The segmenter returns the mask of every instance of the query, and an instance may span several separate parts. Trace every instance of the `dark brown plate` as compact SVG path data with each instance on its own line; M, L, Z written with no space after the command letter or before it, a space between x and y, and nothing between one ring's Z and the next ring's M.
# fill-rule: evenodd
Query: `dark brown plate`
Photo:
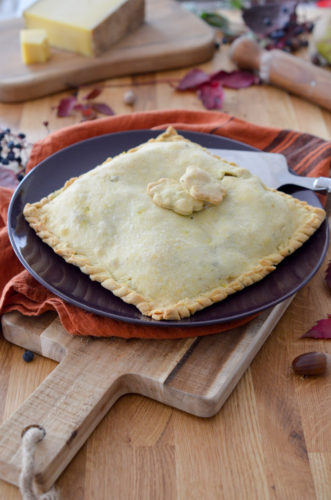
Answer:
M94 313L122 321L148 325L187 327L194 326L203 326L235 320L258 312L275 305L294 294L307 283L318 270L324 259L329 241L328 226L326 221L304 245L278 265L276 270L259 282L181 321L156 321L142 315L134 306L127 304L97 283L92 281L76 267L67 263L39 238L26 222L22 214L23 207L28 202L33 203L64 185L65 181L72 177L77 176L93 168L107 157L112 156L144 142L152 137L159 135L160 131L138 130L99 136L77 143L54 154L42 162L25 177L16 190L12 198L8 214L8 230L11 243L16 254L23 265L40 283L67 302ZM191 132L180 132L181 134L205 147L257 151L245 144L216 136ZM320 206L319 200L311 190L287 188L292 195L313 205Z

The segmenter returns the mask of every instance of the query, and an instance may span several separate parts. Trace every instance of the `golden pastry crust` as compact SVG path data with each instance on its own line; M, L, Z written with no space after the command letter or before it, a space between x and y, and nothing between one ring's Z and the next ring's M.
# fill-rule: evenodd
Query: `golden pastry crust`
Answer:
M204 206L203 202L193 198L190 194L179 182L174 179L162 178L147 185L147 192L157 206L169 209L181 215L190 215L195 211L202 210Z
M214 156L200 146L179 135L171 126L158 137L112 159L108 159L101 165L77 178L70 179L62 188L33 204L26 204L23 215L39 237L68 262L77 266L85 273L128 303L133 304L144 314L158 320L180 320L260 280L275 269L276 265L302 245L315 231L325 218L325 212L283 193L266 187L245 169ZM183 190L181 179L191 166L196 167L199 177L202 169L209 180L200 189L205 199L213 200L215 190L210 179L222 187L223 195L215 206L207 202L202 210L186 215L181 215L170 209L155 205L148 193L147 186L163 178L176 181ZM210 196L206 191L210 185Z

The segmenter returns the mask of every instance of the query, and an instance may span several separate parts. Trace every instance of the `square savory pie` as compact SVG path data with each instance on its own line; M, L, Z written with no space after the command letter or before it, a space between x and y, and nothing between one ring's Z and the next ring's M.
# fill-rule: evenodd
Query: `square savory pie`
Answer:
M135 305L143 314L158 320L180 320L256 282L274 270L277 264L303 244L321 224L325 216L324 211L276 190L267 187L247 170L213 155L199 145L184 138L170 127L156 138L106 161L83 175L71 179L61 188L40 201L24 207L24 216L39 237L68 262L78 266L81 270L124 301Z

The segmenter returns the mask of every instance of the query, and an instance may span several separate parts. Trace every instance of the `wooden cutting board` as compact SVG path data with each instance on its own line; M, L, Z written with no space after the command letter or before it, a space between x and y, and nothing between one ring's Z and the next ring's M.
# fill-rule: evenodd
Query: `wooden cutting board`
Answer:
M213 55L215 46L214 41L214 31L204 22L173 0L146 0L146 19L144 25L124 38L99 57L87 57L57 49L52 49L52 57L46 64L23 65L20 52L19 32L23 27L23 19L16 19L0 22L0 96L1 102L19 102L39 97L81 85L114 77L190 66L209 60Z
M6 340L59 362L59 364L27 400L0 428L0 478L17 486L21 461L21 431L29 425L38 424L46 430L46 437L37 447L35 464L36 480L42 491L46 491L56 480L118 398L125 394L134 393L140 394L200 417L210 417L218 412L291 302L291 298L266 311L246 325L227 332L203 337L174 340L126 340L117 338L101 339L71 336L65 331L54 313L49 313L37 318L25 317L16 312L7 314L2 317L3 334Z

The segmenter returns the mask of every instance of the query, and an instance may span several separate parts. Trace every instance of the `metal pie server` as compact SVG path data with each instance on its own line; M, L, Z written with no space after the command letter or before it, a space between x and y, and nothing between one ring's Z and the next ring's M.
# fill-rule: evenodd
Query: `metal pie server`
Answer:
M304 177L290 172L288 167L286 158L282 154L259 152L243 151L208 148L208 151L219 156L224 159L234 162L242 167L247 169L254 175L258 176L266 186L276 189L284 185L289 184L300 186L311 190L318 191L325 190L331 193L331 179L326 177Z

